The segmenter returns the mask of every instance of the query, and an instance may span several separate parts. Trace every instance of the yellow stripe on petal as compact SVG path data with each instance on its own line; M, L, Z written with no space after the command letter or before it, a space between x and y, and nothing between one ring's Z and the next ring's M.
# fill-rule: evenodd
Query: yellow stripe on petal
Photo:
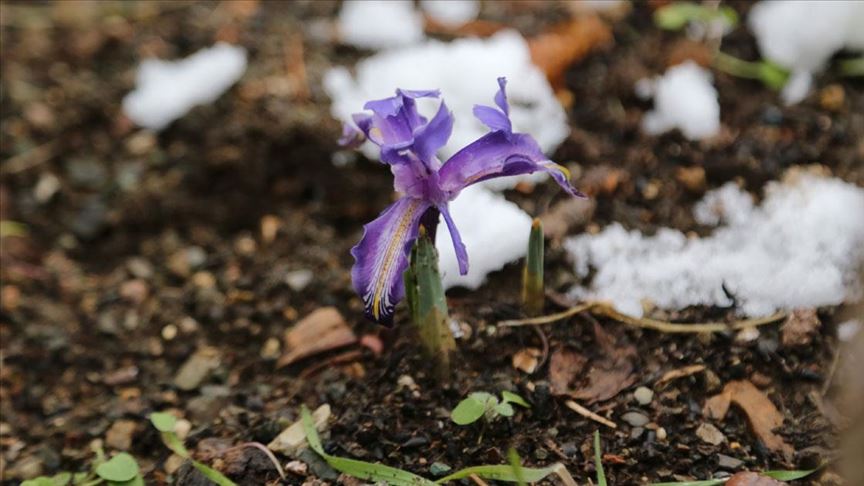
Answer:
M387 306L391 305L387 296L393 276L393 272L401 255L406 238L412 228L412 223L418 210L423 205L421 200L411 200L408 206L399 219L380 261L380 266L372 295L372 314L376 321L380 319L382 302Z

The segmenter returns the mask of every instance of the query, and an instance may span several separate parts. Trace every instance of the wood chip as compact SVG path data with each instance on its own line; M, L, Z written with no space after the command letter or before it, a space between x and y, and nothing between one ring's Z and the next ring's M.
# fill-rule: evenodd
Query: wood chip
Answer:
M332 350L352 344L357 341L356 335L348 326L338 310L333 307L325 307L312 312L285 333L286 353L278 360L277 367L284 367L304 358L323 352Z
M713 419L722 420L728 411L730 404L734 404L740 408L747 417L751 430L768 449L783 453L785 457L790 458L794 449L784 441L782 437L774 433L774 429L780 427L784 420L783 416L767 396L747 380L729 382L720 394L707 400L703 410L704 415Z
M542 351L537 348L529 347L521 350L512 356L512 367L528 374L533 373L537 368Z

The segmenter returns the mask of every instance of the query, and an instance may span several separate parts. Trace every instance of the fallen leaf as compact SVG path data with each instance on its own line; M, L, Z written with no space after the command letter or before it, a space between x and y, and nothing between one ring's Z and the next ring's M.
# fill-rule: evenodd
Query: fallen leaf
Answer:
M591 361L586 375L585 371L588 360L576 351L560 348L554 352L550 361L550 371L549 378L551 391L558 395L564 395L589 404L610 399L635 382L634 368L635 348L631 346L620 346L613 336L605 332L599 324L595 323L594 328L596 345L599 349L599 357Z
M730 477L725 484L725 486L783 486L789 484L754 472L739 472Z
M356 336L348 326L338 310L333 307L325 307L312 312L285 333L286 353L278 360L277 367L284 367L306 357L352 344L357 341Z
M530 40L529 46L533 63L543 70L553 87L562 87L564 83L564 72L570 66L586 57L589 52L598 47L609 43L612 39L612 33L610 27L596 15L575 16L572 20L557 25L550 30Z
M770 450L781 452L787 457L791 457L793 450L781 437L772 431L783 424L783 416L766 395L747 380L728 382L720 395L710 398L706 403L703 412L708 417L719 420L723 419L728 411L729 404L735 404L745 413L752 431L762 443Z
M570 231L586 225L590 222L596 208L596 201L592 199L569 198L561 200L539 217L542 223L545 236L552 240L559 240L566 236Z
M781 328L781 342L784 347L806 346L812 342L812 337L821 326L821 322L819 319L815 309L796 309L787 317Z
M512 356L512 366L517 369L529 374L533 373L536 369L539 362L539 358L542 354L541 350L534 348L524 348Z

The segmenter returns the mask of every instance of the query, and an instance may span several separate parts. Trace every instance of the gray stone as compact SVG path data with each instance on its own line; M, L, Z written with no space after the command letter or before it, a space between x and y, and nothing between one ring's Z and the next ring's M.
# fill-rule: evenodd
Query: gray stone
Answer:
M634 427L642 427L649 422L649 418L643 414L638 412L627 412L621 416L621 419L629 424Z

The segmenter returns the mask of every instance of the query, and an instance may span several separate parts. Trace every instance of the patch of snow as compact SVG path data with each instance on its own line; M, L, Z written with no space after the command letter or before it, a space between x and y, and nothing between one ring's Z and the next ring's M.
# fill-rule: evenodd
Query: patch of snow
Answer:
M839 340L843 342L851 342L860 331L862 326L862 322L852 318L851 320L845 321L839 324L837 328L837 335Z
M467 187L450 205L450 211L467 251L469 259L469 273L463 276L459 274L458 264L449 232L442 220L438 227L436 237L436 246L439 252L439 266L442 276L442 282L445 289L458 286L476 289L482 284L489 273L501 269L508 263L525 256L532 218L515 204L481 186Z
M699 224L714 226L722 222L727 223L741 223L751 216L754 204L752 198L749 193L740 189L736 183L730 181L720 188L706 193L702 200L694 206L693 213L695 219Z
M742 204L745 195L708 196L724 200L738 201L740 214L723 217L727 223L708 237L688 239L681 231L662 228L653 237L626 230L619 224L613 224L597 235L583 235L570 239L564 244L575 260L576 274L585 278L592 267L597 270L589 289L578 287L571 291L574 297L611 300L619 311L636 316L642 316L642 302L645 298L662 308L679 309L693 305L727 306L733 304L722 289L724 285L736 299L742 315L757 316L769 314L777 310L840 304L860 297L862 284L858 273L864 255L864 190L838 179L802 174L783 182L769 182L764 202L758 208Z
M532 63L527 42L519 33L511 30L497 33L488 39L466 38L447 43L429 40L420 45L381 52L358 63L355 77L344 67L332 68L324 77L324 87L332 100L331 111L335 118L349 122L353 113L359 112L366 101L392 96L396 88L415 89L440 89L444 100L455 116L453 135L438 155L444 159L488 132L488 128L474 118L472 111L474 104L493 105L493 97L498 88L496 80L500 75L508 78L507 90L511 108L511 117L515 130L531 134L547 154L551 152L570 134L567 118L544 74ZM420 99L417 106L424 115L433 117L439 102L431 99ZM378 159L378 148L368 142L362 147L365 155L371 159ZM495 179L497 188L504 184L512 188L518 178Z
M643 129L650 134L658 134L677 128L689 139L696 140L708 138L718 134L720 127L720 109L717 92L711 83L711 75L707 70L691 61L669 68L663 76L655 79L653 89L646 87L644 82L637 83L637 90L641 95L653 92L655 109L645 114L642 123Z
M793 76L782 94L785 103L792 104L801 101L809 91L811 79L808 75L822 71L833 54L842 49L864 50L864 2L858 1L824 0L780 0L776 1L762 1L753 6L749 14L748 23L755 36L762 56L791 71Z
M419 42L425 38L423 16L415 9L413 0L346 0L343 4L338 17L338 29L344 42L361 48L376 49L381 49L398 47Z
M437 22L445 26L452 28L457 28L474 20L478 15L480 11L480 4L478 0L421 0L420 5L427 15Z
M176 61L167 61L156 59L147 59L140 64L136 77L136 89L123 98L123 112L137 125L156 130L161 130L177 119L183 116L194 106L213 102L242 77L247 65L247 57L245 49L220 42L212 47L203 49L182 60Z

